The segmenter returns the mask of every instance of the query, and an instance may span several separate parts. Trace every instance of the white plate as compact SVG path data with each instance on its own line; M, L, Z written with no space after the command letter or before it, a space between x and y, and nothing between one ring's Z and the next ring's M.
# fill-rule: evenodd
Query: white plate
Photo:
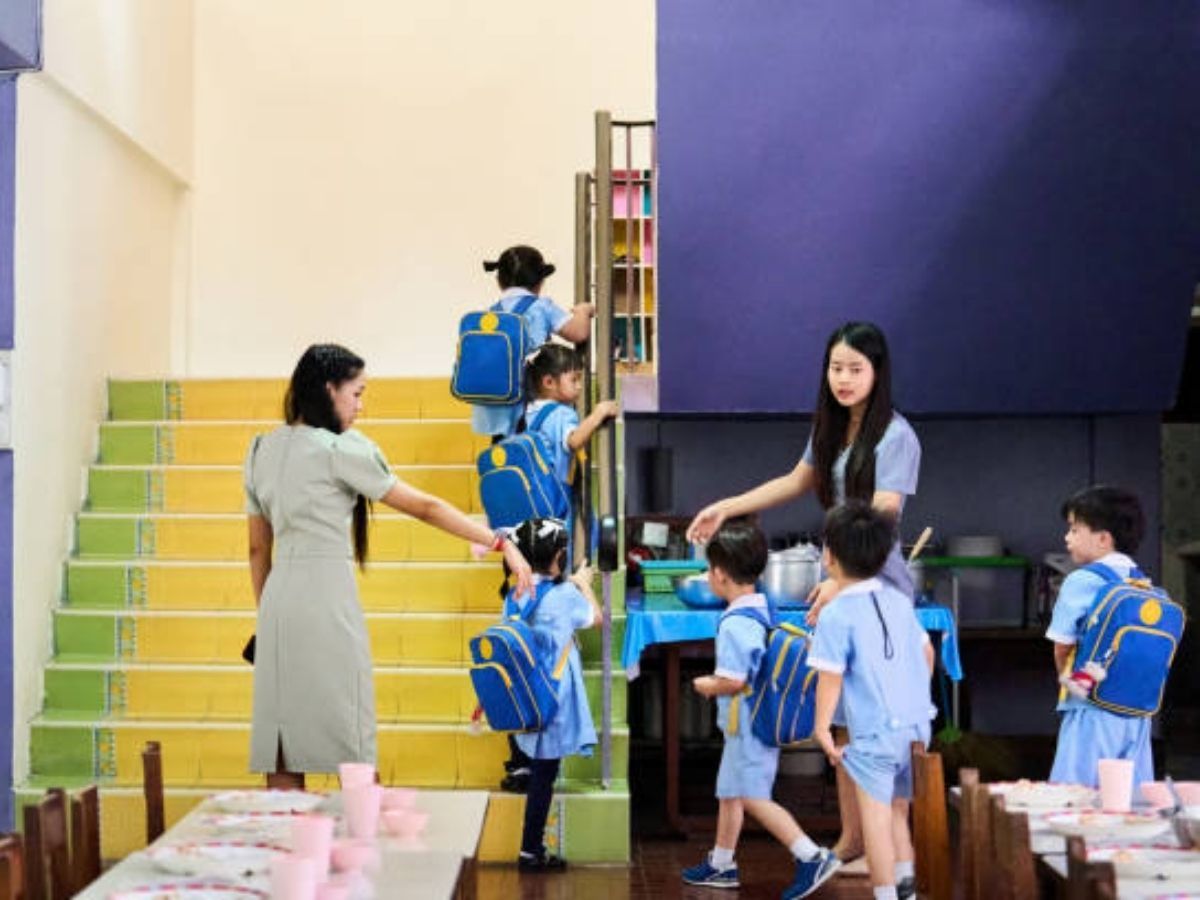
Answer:
M290 838L292 829L293 815L289 813L218 813L201 816L200 824L206 833L223 836L230 839L278 844L287 842Z
M1043 782L1022 780L1014 782L1004 782L989 784L989 790L995 794L1002 794L1005 798L1007 808L1063 809L1094 806L1098 794L1094 789L1075 784Z
M241 842L190 842L155 846L145 851L146 857L158 868L168 873L192 877L248 878L268 872L272 859L285 854L287 849L270 844Z
M1170 822L1156 815L1148 815L1096 812L1070 812L1045 816L1045 822L1050 828L1063 835L1072 836L1076 835L1094 839L1105 838L1124 840L1143 840L1155 837L1170 828Z
M1175 847L1127 845L1111 847L1088 847L1087 854L1089 861L1107 861L1112 863L1117 874L1124 877L1146 879L1170 879L1174 877L1200 877L1200 851Z
M270 896L267 892L231 885L166 883L136 887L110 894L110 900L264 900Z
M323 795L297 791L267 789L269 790L236 790L214 795L209 802L217 808L230 813L303 813L312 811L326 799Z

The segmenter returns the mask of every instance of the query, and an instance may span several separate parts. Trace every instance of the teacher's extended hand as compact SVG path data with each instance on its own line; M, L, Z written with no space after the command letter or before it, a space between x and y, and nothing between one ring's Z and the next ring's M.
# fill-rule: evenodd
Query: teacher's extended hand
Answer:
M529 564L521 552L513 542L506 539L503 543L502 552L509 569L515 579L516 594L518 598L533 595L532 571Z
M805 617L806 624L811 627L816 625L821 610L836 596L838 589L836 582L832 579L827 578L819 583L813 588L808 597L811 606Z
M692 543L707 543L720 527L727 517L724 501L717 501L701 510L695 517L689 525L686 534L687 540Z

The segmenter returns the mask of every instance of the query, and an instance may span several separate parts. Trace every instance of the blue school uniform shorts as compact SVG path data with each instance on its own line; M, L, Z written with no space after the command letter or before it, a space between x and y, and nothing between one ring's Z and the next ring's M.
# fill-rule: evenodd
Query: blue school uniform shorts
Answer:
M925 723L882 732L856 739L852 736L843 753L842 764L853 781L877 801L890 805L893 799L911 799L913 795L913 780L911 764L911 744L916 740L928 746L930 734L929 724Z
M745 798L771 800L778 765L779 749L767 746L751 734L732 736L726 735L717 779L716 798L721 799Z
M1089 705L1066 709L1062 714L1055 758L1049 780L1055 782L1072 783L1098 787L1098 761L1103 758L1134 760L1133 782L1135 791L1142 782L1154 780L1151 746L1151 718L1120 716L1097 707Z

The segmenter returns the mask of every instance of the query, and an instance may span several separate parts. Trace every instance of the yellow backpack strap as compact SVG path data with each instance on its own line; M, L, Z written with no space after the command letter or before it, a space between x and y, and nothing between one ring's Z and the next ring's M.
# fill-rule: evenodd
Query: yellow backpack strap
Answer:
M728 719L725 731L726 736L736 736L739 731L741 702L744 697L749 696L752 692L751 687L747 684L736 694L732 698L730 706Z
M586 465L587 459L587 451L582 447L571 455L568 468L567 481L568 484L574 484L579 473Z
M552 675L555 680L561 680L567 666L569 658L569 654L573 644L573 640L568 640L554 669Z
M1069 674L1074 671L1074 664L1076 657L1078 645L1076 644L1069 653L1065 667L1065 672L1058 672L1060 679L1065 674ZM1061 685L1058 694L1058 701L1062 702L1066 700L1068 695L1065 685Z

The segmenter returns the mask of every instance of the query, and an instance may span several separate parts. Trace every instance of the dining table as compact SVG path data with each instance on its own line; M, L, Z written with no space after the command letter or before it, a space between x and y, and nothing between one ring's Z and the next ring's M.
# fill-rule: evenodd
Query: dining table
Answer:
M265 798L282 792L235 791L208 796L147 848L133 853L113 865L78 896L87 900L114 898L133 900L163 900L176 897L182 900L249 900L270 895L270 878L266 872L236 874L217 863L200 872L182 874L169 862L206 844L218 857L224 847L231 856L245 848L278 848L279 853L291 851L290 815L300 813L300 807L335 818L335 838L345 835L339 794L309 795L292 810L269 809ZM373 841L377 864L363 869L350 898L404 897L414 900L441 900L473 896L471 877L488 804L487 791L418 790L411 807L430 813L425 829L416 837L403 839L386 834L383 827ZM254 809L254 792L264 797L261 813ZM231 797L238 799L237 807L228 804Z

